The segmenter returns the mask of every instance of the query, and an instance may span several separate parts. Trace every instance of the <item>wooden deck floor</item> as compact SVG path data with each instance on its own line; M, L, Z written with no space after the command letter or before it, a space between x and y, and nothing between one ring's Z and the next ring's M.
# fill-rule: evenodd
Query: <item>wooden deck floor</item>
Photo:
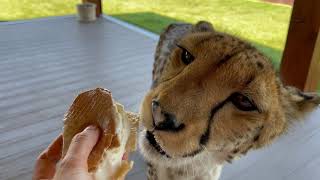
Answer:
M137 111L142 97L149 87L151 82L151 73L155 41L140 33L128 29L118 24L102 19L92 24L78 24L73 16L13 23L0 23L0 179L30 179L34 161L39 152L45 148L53 138L61 132L63 114L68 108L74 98L79 92L99 86L106 87L112 91L115 99L122 103L130 110ZM247 156L231 165L227 165L222 174L222 180L272 180L320 180L320 110L317 110L304 125L297 125L293 131L270 147L260 151L252 152ZM136 180L145 179L144 172L145 165L139 155L134 155L135 166L127 178Z
M141 99L150 86L155 41L143 35L101 18L97 23L87 24L78 24L74 17L65 17L10 24L0 25L0 150L0 179L30 179L34 160L41 150L45 148L51 140L61 132L63 115L77 94L82 91L99 86L105 87L111 90L115 99L122 103L130 110L137 112ZM144 168L143 164L139 157L134 157L137 161L137 165L131 174L133 175Z

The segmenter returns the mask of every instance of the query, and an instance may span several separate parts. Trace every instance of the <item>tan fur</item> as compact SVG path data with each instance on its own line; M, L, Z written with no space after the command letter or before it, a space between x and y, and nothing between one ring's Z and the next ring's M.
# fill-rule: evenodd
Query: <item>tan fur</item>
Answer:
M301 119L305 113L310 111L320 103L320 98L315 94L304 94L298 90L291 87L285 87L278 78L275 71L267 57L249 44L235 37L215 31L209 23L201 22L196 25L184 24L171 24L161 36L156 52L153 76L153 87L146 95L141 108L142 122L146 130L152 131L157 142L170 158L159 154L146 140L144 131L140 136L140 144L142 153L152 168L150 179L218 179L221 167L225 162L229 162L236 157L245 154L251 149L261 148L269 144L277 137L283 134L294 119ZM162 110L174 114L179 122L185 124L183 131L173 132L154 130L153 119L151 105L152 100L156 100L160 103ZM214 114L210 123L209 119L212 109L225 100L234 92L239 92L251 98L257 106L260 111L242 111L236 108L232 103L228 102ZM185 48L196 58L190 65L183 64L181 60L181 49L175 45L177 44ZM200 144L200 139L208 127L210 131L208 141L205 145ZM202 150L189 157L183 157L198 150Z

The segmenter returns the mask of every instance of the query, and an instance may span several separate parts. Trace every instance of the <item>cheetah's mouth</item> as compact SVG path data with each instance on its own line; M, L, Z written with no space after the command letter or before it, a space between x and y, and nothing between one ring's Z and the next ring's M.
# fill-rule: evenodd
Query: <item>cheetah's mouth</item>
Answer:
M146 138L151 146L155 148L154 149L162 155L167 156L169 159L170 157L170 156L166 154L166 153L157 142L155 138L153 133L149 131L146 131Z
M166 158L171 158L161 147L157 142L155 138L153 133L149 131L146 131L146 138L151 146L159 153L162 155L168 157ZM192 157L202 152L203 150L203 148L200 148L188 154L183 155L182 157L184 158L188 157Z

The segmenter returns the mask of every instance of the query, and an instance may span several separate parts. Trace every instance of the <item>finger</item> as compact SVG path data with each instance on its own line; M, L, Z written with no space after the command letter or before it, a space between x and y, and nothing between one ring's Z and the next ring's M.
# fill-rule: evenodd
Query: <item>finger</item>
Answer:
M52 178L55 172L56 164L59 160L61 158L62 140L62 135L59 135L38 157L36 162L33 175L33 179L41 179L48 178L46 179Z
M99 129L95 126L90 126L85 129L85 130L78 134L74 136L67 152L65 159L68 162L63 162L69 164L71 164L74 166L79 167L83 167L87 168L87 160L90 153L97 142L99 137ZM73 162L70 161L75 161Z
M50 144L47 152L47 156L49 160L55 163L56 163L61 159L62 151L63 141L62 134L60 134L52 144Z
M38 160L44 159L48 159L53 162L55 163L60 160L61 156L62 148L63 141L61 133L43 152L39 155Z

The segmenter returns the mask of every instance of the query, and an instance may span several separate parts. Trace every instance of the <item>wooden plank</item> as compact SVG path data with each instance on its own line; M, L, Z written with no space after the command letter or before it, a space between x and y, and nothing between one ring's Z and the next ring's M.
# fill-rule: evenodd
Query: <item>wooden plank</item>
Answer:
M314 49L320 25L320 9L319 11L320 4L320 0L295 0L293 8L292 15L287 38L286 47L284 51L283 58L281 64L281 69L280 71L282 79L285 84L295 86L303 90L305 89L314 91L316 89L309 89L315 87L312 85L308 85L309 88L306 88L307 83L307 77L309 73L310 68ZM312 72L310 75L315 76ZM309 82L316 83L311 81Z
M30 21L7 25L0 24L0 34L7 34L0 39L0 149L0 180L30 178L36 157L61 130L63 116L77 94L85 90L100 86L109 88L113 93L114 98L123 104L129 110L137 110L144 95L150 86L155 41L143 35L101 18L91 24L81 24L77 22L75 17L64 18L39 21ZM144 170L143 161L135 154L136 166L132 173Z
M58 85L67 85L73 82L84 80L94 80L94 77L100 76L104 76L116 73L120 75L116 77L120 80L125 80L127 75L133 74L125 69L128 68L122 63L100 63L106 65L123 65L121 66L113 66L116 68L108 69L104 71L96 72L92 71L97 69L90 63L85 66L77 66L70 68L64 68L53 72L47 73L36 74L33 76L25 76L25 78L31 78L25 80L24 77L19 77L19 79L11 80L9 82L3 83L0 89L0 109L2 103L5 103L4 99L7 99L20 93L24 93L32 91L32 86L38 86L41 91L47 88L51 88L58 87ZM149 56L139 56L136 58L126 58L132 60L137 60L126 63L132 67L136 67L137 73L145 73L145 70L142 65L148 65L148 64L138 59L138 57L142 58L151 57ZM10 87L13 91L6 92ZM110 77L105 79L110 81L111 81ZM47 82L51 80L53 82Z
M320 138L320 124L319 120L320 114L320 108L318 110L314 112L307 118L302 127L301 123L293 124L287 134L282 137L266 148L250 152L244 157L239 160L235 161L231 164L226 166L223 171L221 180L272 180L300 180L305 179L309 180L308 178L304 178L291 176L292 173L299 172L300 175L309 171L308 177L313 177L313 180L317 177L319 167L312 162L320 155L320 143L318 139ZM311 168L315 172L309 173ZM302 169L307 166L306 172ZM284 178L289 176L291 178Z
M282 180L295 180L293 179L302 180L318 180L320 176L320 170L319 172L320 162L320 154L319 154L313 158L310 163L306 164L302 167L298 169L297 169L291 173L286 177Z
M310 66L310 69L308 73L307 80L304 91L313 91L318 88L318 83L320 83L320 32L319 30L318 36L315 47Z

